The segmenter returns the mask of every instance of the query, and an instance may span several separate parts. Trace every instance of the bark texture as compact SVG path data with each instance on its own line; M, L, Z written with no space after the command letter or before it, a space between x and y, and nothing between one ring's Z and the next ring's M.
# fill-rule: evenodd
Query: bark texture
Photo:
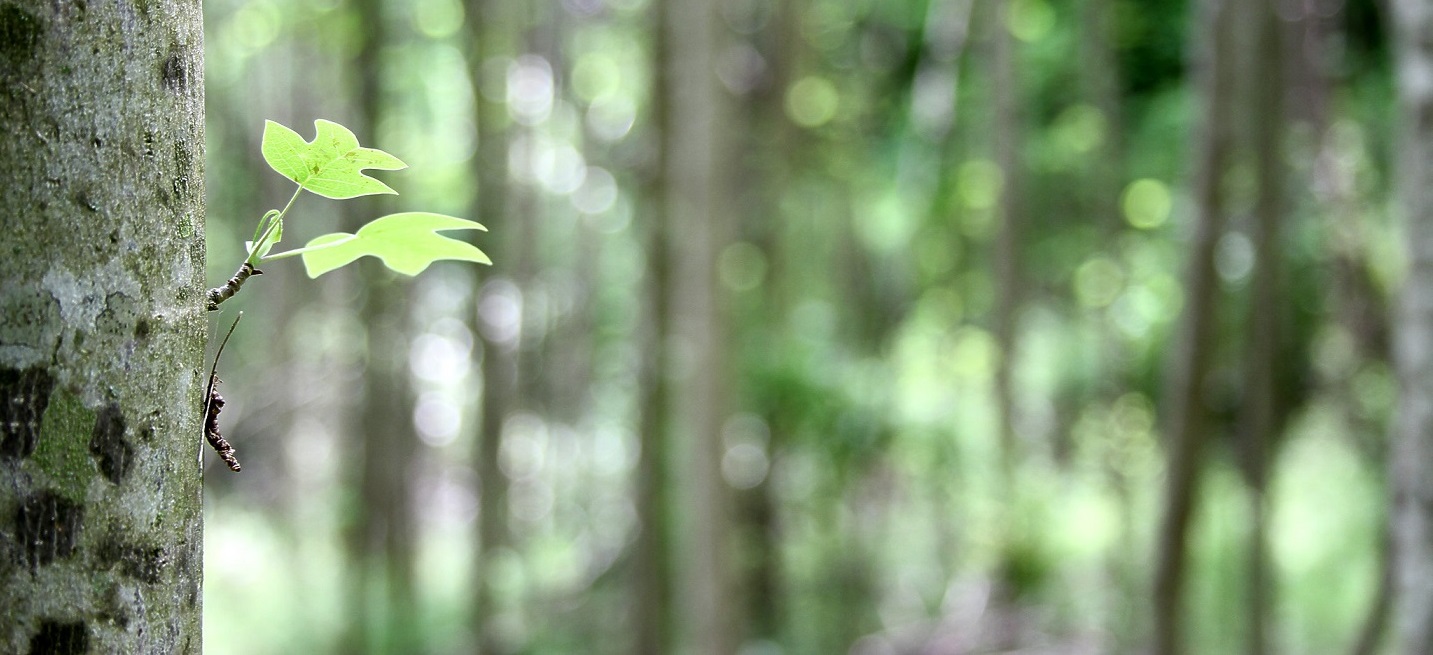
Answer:
M1395 599L1395 653L1433 653L1433 478L1428 472L1433 469L1433 36L1433 6L1424 0L1393 0L1398 92L1400 104L1402 136L1396 142L1400 149L1398 191L1403 217L1409 267L1395 314L1394 358L1400 389L1390 462L1394 489L1392 520L1396 572Z
M201 648L202 539L200 465L204 330L203 51L200 3L196 0L154 0L143 3L0 2L0 234L0 479L0 653L198 653Z

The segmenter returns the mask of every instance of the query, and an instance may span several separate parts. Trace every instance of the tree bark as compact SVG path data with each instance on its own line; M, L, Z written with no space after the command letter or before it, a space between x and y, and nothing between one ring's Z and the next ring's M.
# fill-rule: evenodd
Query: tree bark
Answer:
M1395 42L1396 78L1400 115L1397 191L1404 221L1404 241L1408 248L1408 272L1400 292L1395 317L1393 356L1400 389L1393 433L1390 468L1393 479L1393 506L1391 517L1396 569L1395 599L1395 653L1433 653L1433 477L1427 473L1433 466L1433 37L1433 6L1423 0L1391 0Z
M203 47L201 9L197 1L155 0L142 9L124 3L0 3L0 203L4 210L0 276L0 653L197 652L201 649L202 569L201 416L208 371L204 365Z
M1229 159L1233 70L1229 45L1234 5L1230 0L1205 0L1197 6L1200 47L1195 60L1205 122L1197 136L1194 193L1197 211L1185 289L1186 303L1181 317L1179 340L1171 365L1166 404L1167 463L1165 505L1157 539L1157 557L1153 595L1155 655L1174 655L1183 652L1181 599L1184 587L1186 542L1203 468L1203 452L1207 440L1205 381L1210 368L1213 348L1214 306L1217 282L1214 266L1214 249L1223 231L1225 204L1221 181Z

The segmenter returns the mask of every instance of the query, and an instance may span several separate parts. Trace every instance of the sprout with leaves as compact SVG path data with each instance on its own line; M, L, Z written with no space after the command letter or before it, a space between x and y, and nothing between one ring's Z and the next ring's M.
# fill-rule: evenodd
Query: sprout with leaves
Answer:
M355 135L341 124L317 119L315 139L306 142L298 133L273 121L266 121L260 150L270 167L299 185L282 210L269 210L258 222L252 240L246 242L247 258L225 285L208 290L207 308L212 311L235 294L249 277L263 273L257 267L261 263L300 255L311 279L366 256L375 256L391 269L407 275L417 275L435 261L448 259L490 264L489 257L473 245L437 233L450 230L486 230L480 223L450 216L424 212L402 212L378 218L360 228L356 233L331 233L314 238L301 248L273 254L272 250L283 237L284 220L297 199L305 190L332 199L346 199L368 195L397 193L391 187L363 173L364 169L397 170L407 167L400 159L382 150L361 147Z
M299 185L283 209L267 211L257 224L252 240L246 242L247 257L235 274L222 286L207 291L207 310L214 311L237 292L248 278L262 273L257 267L261 263L300 255L311 279L368 255L379 258L388 268L407 275L417 275L437 260L456 260L490 264L489 257L473 245L437 233L451 230L486 230L480 223L450 216L423 212L403 212L380 217L361 227L356 233L332 233L313 238L302 248L276 253L271 251L282 240L285 218L300 194L306 191L332 199L345 199L368 195L397 193L384 183L364 174L366 169L397 170L407 167L400 159L381 150L362 147L353 133L340 124L317 119L315 139L308 141L292 130L273 121L266 121L261 150L269 166ZM205 437L233 472L241 470L233 448L219 431L218 416L226 401L216 391L218 360L223 350L223 342L216 353L204 400Z

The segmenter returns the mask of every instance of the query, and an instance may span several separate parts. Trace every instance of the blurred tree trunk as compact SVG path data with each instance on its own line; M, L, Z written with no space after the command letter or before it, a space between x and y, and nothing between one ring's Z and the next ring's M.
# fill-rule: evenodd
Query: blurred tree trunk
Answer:
M83 10L66 3L7 3L0 6L0 180L0 201L6 209L0 271L0 595L0 651L12 653L201 652L202 538L200 467L202 397L208 381L204 360L204 92L202 18L198 1L155 0L144 14L110 3L95 3Z
M408 375L407 304L405 291L389 281L391 275L374 260L359 263L366 280L360 316L367 329L367 352L358 408L359 447L353 453L359 499L351 539L351 555L358 566L352 577L357 587L350 597L347 652L420 652L421 634L417 629L413 569L414 562L412 492L408 477L416 449ZM364 39L355 62L358 85L355 131L361 139L375 139L382 112L384 89L382 52L389 42L384 0L355 0ZM349 202L354 214L349 229L356 229L382 200Z
M1284 423L1276 374L1285 367L1282 326L1286 301L1280 274L1283 264L1280 236L1284 212L1285 166L1283 158L1284 102L1284 48L1282 21L1276 13L1273 0L1263 0L1247 5L1255 33L1245 60L1253 68L1254 84L1247 105L1255 123L1251 126L1254 169L1258 184L1252 228L1255 267L1248 302L1249 311L1243 358L1242 457L1250 504L1250 528L1247 557L1249 618L1247 652L1251 655L1270 653L1270 618L1273 606L1271 572L1267 541L1267 485L1273 450Z
M671 262L670 327L684 360L673 362L677 384L674 389L676 435L684 442L679 522L685 636L696 654L731 655L740 644L731 587L729 496L719 467L723 456L721 430L728 406L725 317L716 272L717 255L730 239L727 139L728 97L715 72L722 49L724 23L716 5L704 0L664 0L662 37L669 46L665 72L667 97L662 128L662 155Z
M1023 168L1021 153L1022 143L1021 78L1015 39L1009 26L1011 0L1003 0L995 4L991 17L994 22L990 77L994 86L995 124L993 128L995 162L1001 171L1001 184L998 205L998 231L995 244L994 280L997 296L994 320L994 335L1000 350L994 390L1001 451L1002 498L1013 498L1015 468L1020 460L1019 441L1015 425L1016 413L1013 374L1016 361L1017 322L1022 300L1020 241L1024 222L1022 202Z
M782 350L791 344L787 321L790 307L790 267L780 260L785 247L782 199L791 187L795 165L809 149L786 115L784 102L803 53L798 21L809 4L803 0L773 4L762 31L753 36L766 64L765 76L747 95L744 114L747 156L739 161L742 188L752 189L742 210L741 236L758 246L767 265L761 291L743 296L752 302L745 311L761 318L733 323L745 331L736 339L744 348L758 351L741 353L740 361L760 361L764 367L782 359ZM780 538L780 504L770 471L796 425L789 409L767 401L761 416L767 430L766 442L759 444L768 460L768 473L755 486L735 493L736 532L743 552L740 581L742 628L748 639L780 643L787 615Z
M1203 0L1196 4L1195 36L1198 46L1193 62L1204 121L1197 135L1194 192L1196 213L1185 286L1185 301L1165 398L1167 462L1165 504L1158 534L1153 598L1155 655L1173 655L1183 652L1181 599L1185 580L1185 565L1189 525L1198 494L1207 434L1205 381L1212 363L1216 283L1214 252L1225 222L1225 200L1221 183L1230 155L1230 129L1233 76L1231 41L1234 8L1231 0Z
M640 655L662 655L672 651L674 576L670 519L669 454L671 419L668 348L672 337L672 288L673 240L664 202L667 185L666 162L670 155L672 72L666 65L674 46L666 28L670 9L668 2L657 2L653 19L655 38L652 67L655 78L650 99L653 123L660 144L642 190L642 215L646 234L642 343L639 355L638 422L639 454L636 475L636 505L639 526L634 548L636 562L633 571L634 654Z
M1115 48L1118 38L1114 0L1083 0L1080 9L1084 94L1090 104L1097 109L1102 120L1102 133L1098 148L1092 153L1097 164L1088 168L1095 194L1093 206L1101 228L1112 234L1125 226L1119 203L1124 170L1123 141L1124 114L1121 99L1121 77Z
M1099 112L1102 122L1102 132L1098 147L1090 153L1094 165L1088 167L1091 196L1089 207L1098 230L1107 244L1111 244L1127 227L1120 205L1124 176L1124 113L1122 105L1121 78L1116 47L1118 36L1117 15L1113 0L1083 0L1080 7L1083 90L1086 101ZM1110 634L1107 648L1116 653L1136 652L1143 619L1140 615L1144 594L1142 568L1130 560L1127 548L1113 548L1106 563L1111 586L1108 609ZM1091 377L1099 381L1083 391L1087 403L1111 403L1128 390L1129 357L1122 335L1111 319L1111 308L1103 306L1089 315L1099 326L1099 357L1092 365L1098 368ZM1130 480L1114 456L1105 457L1106 475L1114 489L1118 508L1119 544L1130 548L1137 542L1140 517L1136 517ZM1068 435L1064 454L1072 454L1076 446Z
M1408 273L1401 289L1395 317L1394 362L1400 388L1390 461L1394 488L1391 518L1396 562L1395 629L1396 653L1433 653L1433 478L1428 472L1433 469L1433 36L1433 5L1424 0L1391 0L1395 40L1396 84L1400 107L1400 137L1395 142L1398 146L1398 196L1404 218L1403 240L1408 246Z
M478 291L475 332L482 339L482 390L479 433L473 462L479 478L477 548L474 564L472 628L478 653L491 654L506 652L489 627L499 608L490 583L494 555L507 541L507 478L499 465L503 424L515 405L517 397L521 296L516 284L508 277L490 276ZM468 0L467 36L473 50L469 55L468 74L473 88L479 147L476 156L477 196L473 212L477 220L492 229L496 237L488 242L489 256L516 275L517 267L509 260L516 223L511 219L508 204L509 180L508 172L507 109L504 99L505 88L484 68L497 65L516 50L503 0Z

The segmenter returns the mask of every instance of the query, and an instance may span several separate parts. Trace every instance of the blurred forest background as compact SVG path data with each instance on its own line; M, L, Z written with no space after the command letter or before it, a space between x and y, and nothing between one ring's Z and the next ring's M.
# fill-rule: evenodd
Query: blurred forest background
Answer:
M369 261L313 282L294 261L273 263L216 316L219 329L247 310L222 363L225 429L245 466L236 476L207 455L205 641L206 653L699 653L703 654L1088 653L1374 653L1390 645L1389 426L1398 390L1387 311L1408 267L1392 193L1397 150L1392 19L1376 0L729 0L207 0L209 281L217 285L237 267L252 224L293 189L258 158L264 118L311 136L314 118L334 119L411 166L378 176L403 194L338 203L303 196L287 220L289 245L396 210L439 211L484 222L492 268L443 263L410 280Z

